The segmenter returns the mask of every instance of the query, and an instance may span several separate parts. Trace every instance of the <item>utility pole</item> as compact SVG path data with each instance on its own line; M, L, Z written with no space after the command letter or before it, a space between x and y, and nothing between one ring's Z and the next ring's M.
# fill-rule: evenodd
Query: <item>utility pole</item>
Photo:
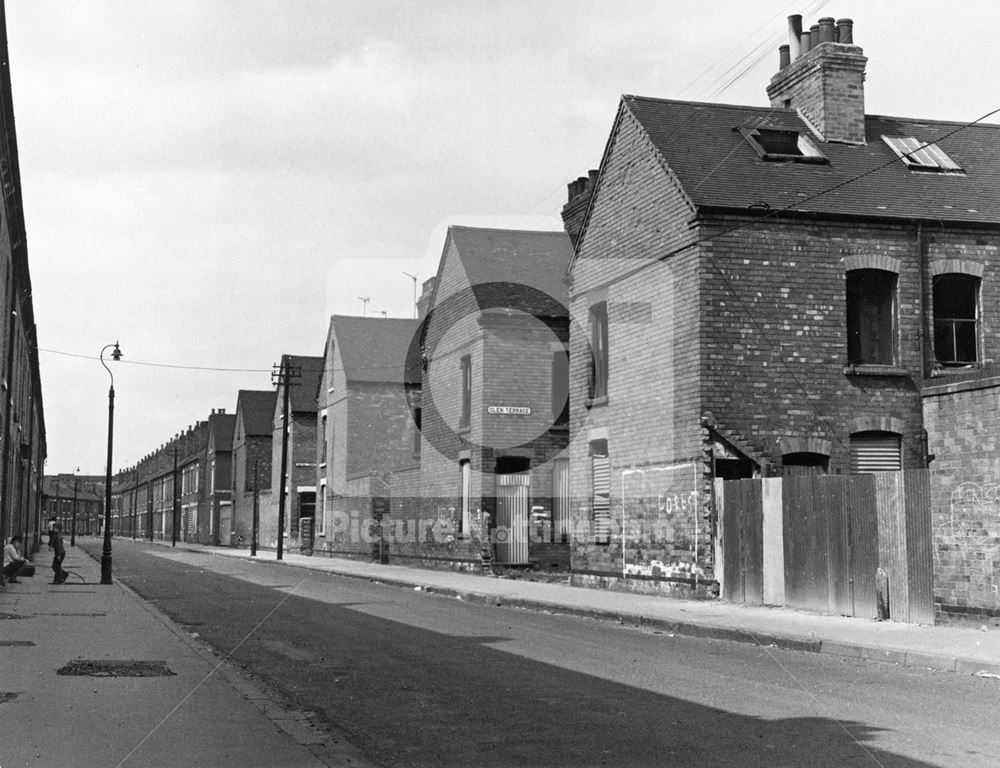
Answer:
M254 488L253 499L252 522L251 555L254 558L257 554L259 530L259 478L258 469L259 459L255 458L254 465Z
M362 302L363 306L363 317L367 317L366 316L367 303L370 301L370 297L360 297L359 295L358 299Z
M301 377L301 370L299 366L292 366L290 355L284 355L281 363L277 367L277 371L272 370L272 379L276 385L283 387L282 408L282 438L278 519L277 550L277 560L283 560L283 543L285 523L285 512L287 477L288 440L290 431L289 408L290 386L297 385Z
M180 501L178 489L178 447L175 440L173 451L173 458L174 462L173 471L173 493L172 514L173 518L172 525L172 547L176 546L178 535L178 524L179 502Z

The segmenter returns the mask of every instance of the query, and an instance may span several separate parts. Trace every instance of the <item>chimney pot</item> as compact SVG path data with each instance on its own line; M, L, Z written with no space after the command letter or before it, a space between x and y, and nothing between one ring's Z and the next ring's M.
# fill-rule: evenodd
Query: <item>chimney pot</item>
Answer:
M588 171L588 175L589 181L592 187L596 183L599 173L599 169L592 169Z
M837 40L835 25L835 19L832 17L824 17L819 20L820 39L818 40L822 43L827 42L836 42Z
M842 44L849 44L853 45L853 20L845 18L837 21L837 32L838 42Z
M784 44L779 46L779 69L785 69L790 63L790 45Z
M812 40L810 31L806 30L807 31L803 31L800 37L801 45L801 53L804 54L811 50L812 46Z
M810 31L811 47L814 48L818 46L821 42L820 35L820 28L818 23L810 26Z
M800 13L788 16L788 40L790 61L796 60L801 54L802 17Z

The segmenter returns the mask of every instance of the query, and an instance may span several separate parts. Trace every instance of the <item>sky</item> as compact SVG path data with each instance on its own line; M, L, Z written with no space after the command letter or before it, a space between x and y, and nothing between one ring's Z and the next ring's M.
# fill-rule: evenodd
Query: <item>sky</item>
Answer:
M790 13L802 13L807 26L823 16L854 19L854 39L867 55L866 112L969 122L1000 106L1000 51L994 39L1000 8L987 0L956 3L837 0L712 0L386 1L302 0L6 0L13 95L48 444L47 472L104 473L109 379L97 355L118 340L125 358L109 365L116 385L114 471L128 467L216 408L234 412L238 389L269 389L271 367L285 354L322 356L330 313L411 318L414 283L434 275L449 224L558 230L568 181L597 168L622 94L764 106Z

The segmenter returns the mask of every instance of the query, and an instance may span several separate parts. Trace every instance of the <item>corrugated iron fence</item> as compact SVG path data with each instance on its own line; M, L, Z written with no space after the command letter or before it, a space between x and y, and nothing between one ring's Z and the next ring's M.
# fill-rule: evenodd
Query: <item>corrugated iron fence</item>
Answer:
M858 475L804 476L758 480L718 482L716 495L721 529L722 595L733 602L780 605L869 618L876 616L877 571L880 567L887 574L890 618L903 622L934 623L929 473L926 469Z

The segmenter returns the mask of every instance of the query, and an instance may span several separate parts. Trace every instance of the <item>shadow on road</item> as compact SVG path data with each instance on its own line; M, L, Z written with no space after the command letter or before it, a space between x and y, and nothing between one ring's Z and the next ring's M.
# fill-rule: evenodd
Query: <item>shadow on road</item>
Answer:
M129 550L130 563L123 570L125 582L181 624L197 626L200 638L224 653L239 645L232 658L306 710L337 727L376 764L388 766L534 766L580 768L587 766L681 766L689 768L808 766L815 768L866 766L889 768L934 768L934 764L878 750L871 744L879 729L860 722L843 722L821 717L767 719L734 713L521 657L490 646L508 638L479 636L459 637L377 617L350 608L358 602L334 604L278 593L274 589L205 570L196 577L183 576L179 592L175 564ZM273 610L261 628L245 639L246 634Z

